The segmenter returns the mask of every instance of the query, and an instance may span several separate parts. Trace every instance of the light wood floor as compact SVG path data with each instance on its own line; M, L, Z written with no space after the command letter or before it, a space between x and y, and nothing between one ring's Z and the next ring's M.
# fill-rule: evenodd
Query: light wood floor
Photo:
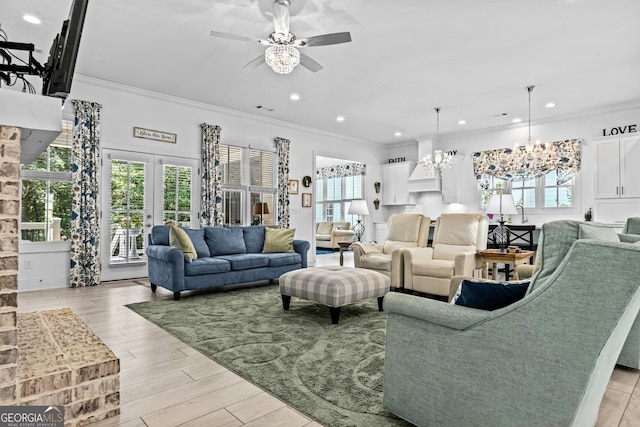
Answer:
M128 303L172 298L172 294L160 288L154 295L144 280L136 281L109 282L90 288L71 288L24 292L19 293L18 311L23 312L71 307L117 355L121 362L121 415L99 422L97 426L191 426L195 427L224 426L320 426L297 411L192 349L161 329L123 306ZM598 426L640 427L640 371L616 367L601 405ZM338 254L320 255L316 265L338 265ZM346 252L345 265L353 266L352 252Z

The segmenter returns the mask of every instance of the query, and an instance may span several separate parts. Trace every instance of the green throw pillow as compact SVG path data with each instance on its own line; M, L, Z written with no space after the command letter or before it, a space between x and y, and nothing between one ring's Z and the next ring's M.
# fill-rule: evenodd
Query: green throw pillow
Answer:
M579 226L580 239L591 239L608 241L619 242L620 240L616 232L612 227L602 226L584 223L580 223Z
M170 226L169 235L169 241L170 245L175 247L179 249L183 252L185 259L189 262L197 258L197 253L193 244L187 233L181 228L176 226Z
M262 253L271 253L294 252L293 245L293 241L295 232L295 228L287 229L281 229L265 228L265 240Z

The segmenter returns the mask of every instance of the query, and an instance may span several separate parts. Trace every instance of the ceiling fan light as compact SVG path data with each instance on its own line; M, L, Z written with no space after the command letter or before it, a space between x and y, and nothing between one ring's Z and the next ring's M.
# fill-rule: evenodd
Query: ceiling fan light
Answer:
M289 74L300 62L300 56L299 52L295 47L288 45L277 44L268 47L265 52L265 61L276 73L283 74Z

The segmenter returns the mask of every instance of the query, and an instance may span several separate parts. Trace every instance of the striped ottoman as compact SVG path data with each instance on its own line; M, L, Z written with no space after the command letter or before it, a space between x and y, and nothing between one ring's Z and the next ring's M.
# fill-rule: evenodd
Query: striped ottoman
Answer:
M292 296L329 306L332 324L338 324L341 307L345 305L354 303L366 299L377 297L379 310L382 311L383 296L390 290L390 278L381 273L370 270L357 268L331 266L331 267L306 268L290 271L279 277L279 288L282 298L284 310L288 310Z

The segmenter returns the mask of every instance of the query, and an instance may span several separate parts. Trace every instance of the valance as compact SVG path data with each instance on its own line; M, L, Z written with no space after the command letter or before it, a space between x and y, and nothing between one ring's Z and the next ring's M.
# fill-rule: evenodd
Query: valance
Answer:
M360 163L348 163L339 165L320 168L316 170L316 178L318 179L339 178L344 177L361 175L365 175L366 169L366 164Z
M563 184L571 180L575 174L579 171L581 162L581 147L579 138L561 141L556 141L544 144L536 144L531 148L522 146L514 148L509 148L477 152L473 153L473 161L474 173L481 188L488 189L491 176L501 179L512 181L518 181L527 180L542 176L554 170L557 172L557 185Z

